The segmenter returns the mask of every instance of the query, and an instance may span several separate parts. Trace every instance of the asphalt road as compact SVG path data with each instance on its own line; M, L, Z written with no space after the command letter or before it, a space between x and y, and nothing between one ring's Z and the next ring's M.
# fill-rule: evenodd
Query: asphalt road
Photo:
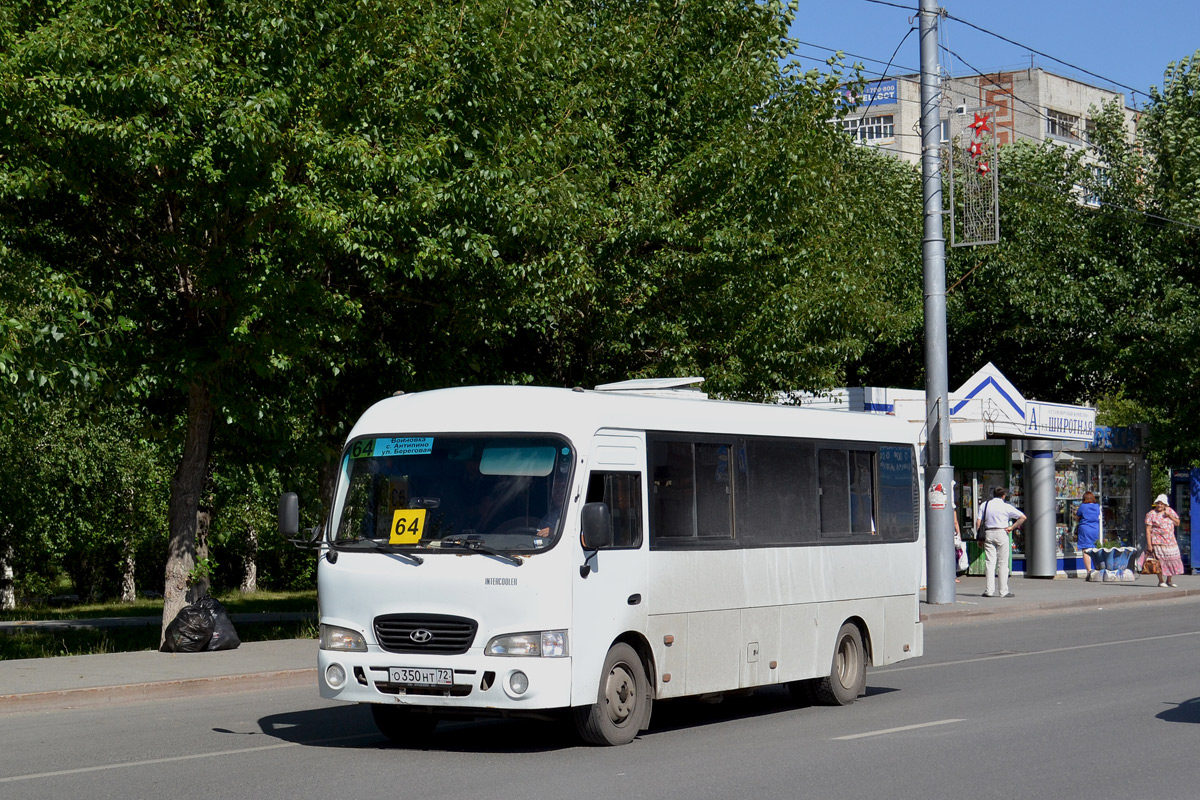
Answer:
M846 708L794 707L782 691L767 691L717 704L681 701L656 706L654 728L627 747L605 749L578 745L566 725L523 721L442 724L423 750L394 748L376 733L367 710L322 701L308 688L134 703L119 707L29 713L0 717L0 798L130 798L174 795L293 800L386 796L403 800L500 797L717 799L834 798L1193 798L1200 796L1195 765L1200 714L1200 598L1175 601L961 622L927 629L924 658L868 673L868 696Z

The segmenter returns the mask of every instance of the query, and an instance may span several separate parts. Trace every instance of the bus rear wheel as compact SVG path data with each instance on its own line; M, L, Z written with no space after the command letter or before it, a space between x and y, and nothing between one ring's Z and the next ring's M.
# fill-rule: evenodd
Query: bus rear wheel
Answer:
M587 743L599 745L622 745L631 742L643 728L648 727L652 706L652 699L649 682L639 655L631 646L619 642L610 649L604 663L596 703L590 706L579 707L574 710L575 725L580 736Z
M400 706L370 703L373 719L379 731L394 743L410 747L424 746L437 725L437 718L430 714L417 712Z
M857 697L865 692L866 658L861 633L855 624L848 622L842 625L837 635L831 667L830 675L817 681L814 687L814 696L817 701L826 705L847 705L853 703Z

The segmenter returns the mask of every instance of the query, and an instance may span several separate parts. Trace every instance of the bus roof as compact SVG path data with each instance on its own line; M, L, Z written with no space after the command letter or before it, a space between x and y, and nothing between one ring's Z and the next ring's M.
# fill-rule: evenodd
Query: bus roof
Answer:
M700 392L668 397L559 388L519 386L473 386L433 390L387 398L370 407L354 426L349 438L395 434L481 432L561 433L580 445L600 429L617 429L872 441L917 443L918 425L883 415L810 409L803 407L707 399Z

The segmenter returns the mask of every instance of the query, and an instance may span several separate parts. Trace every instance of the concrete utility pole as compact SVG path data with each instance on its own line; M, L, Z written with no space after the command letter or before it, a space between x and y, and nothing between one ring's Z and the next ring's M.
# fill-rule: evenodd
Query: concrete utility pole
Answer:
M927 603L947 604L955 602L955 557L953 544L952 475L949 454L948 366L945 285L945 241L942 221L941 136L941 87L938 51L938 20L940 13L935 0L920 0L921 136L924 214L923 249L927 432L926 495L928 499L926 534L926 573Z

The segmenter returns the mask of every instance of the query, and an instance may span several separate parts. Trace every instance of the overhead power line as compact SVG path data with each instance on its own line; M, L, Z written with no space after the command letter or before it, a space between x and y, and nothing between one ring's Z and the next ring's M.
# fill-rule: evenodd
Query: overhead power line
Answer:
M885 62L882 60L829 47L810 42L799 40L793 40L797 44L828 51L835 53L841 52L846 56L864 61L880 64L891 64L892 62ZM897 64L897 67L909 73L915 73L920 71L914 68ZM873 73L876 74L884 74L882 73Z
M870 2L880 5L888 6L912 12L915 14L918 10L917 8L910 5L906 5L889 2L885 0L867 0Z
M1132 93L1149 98L1147 93L1120 82L1078 66L1027 45L948 13L944 12L946 18L963 24L976 30L1043 57L1103 81L1112 85L1127 89ZM867 0L871 2L879 2L879 0Z

